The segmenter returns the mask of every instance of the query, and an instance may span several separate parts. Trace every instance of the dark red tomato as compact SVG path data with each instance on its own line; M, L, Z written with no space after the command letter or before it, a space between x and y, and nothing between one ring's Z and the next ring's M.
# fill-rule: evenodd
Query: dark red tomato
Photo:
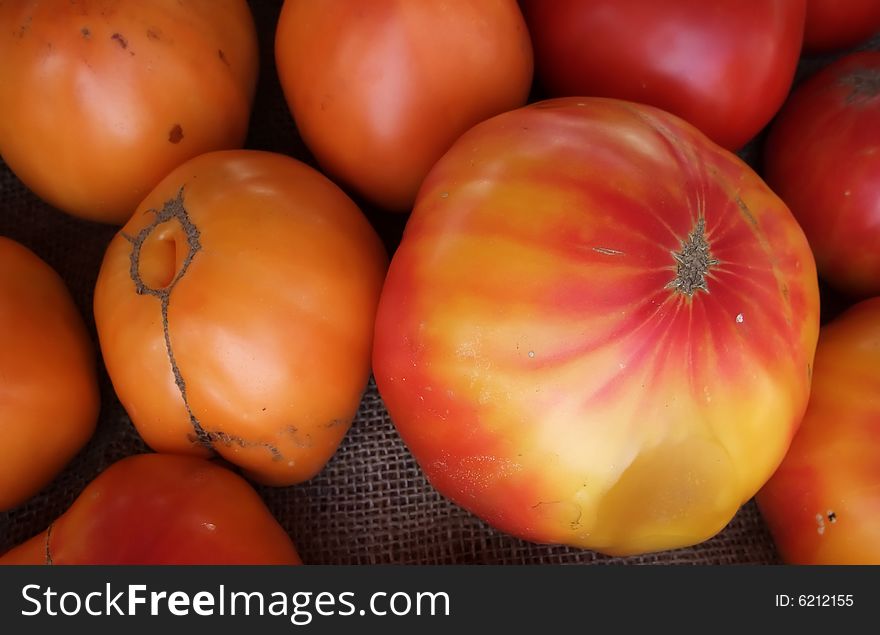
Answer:
M816 53L843 49L855 45L880 31L880 0L807 0L807 14L804 41L804 50Z
M105 470L88 485L70 507L43 532L0 556L0 564L134 564L143 565L178 564L300 564L301 560L289 536L273 516L260 497L244 478L216 464L200 458L165 454L143 454L122 459Z
M880 52L865 52L842 58L812 77L795 92L776 120L768 138L765 155L765 176L770 184L789 206L803 228L814 252L820 274L832 285L853 296L865 297L880 294L880 140Z
M806 0L577 0L523 0L522 4L533 41L538 79L552 96L583 95L615 97L657 106L685 118L722 146L738 150L770 121L789 91L801 49Z

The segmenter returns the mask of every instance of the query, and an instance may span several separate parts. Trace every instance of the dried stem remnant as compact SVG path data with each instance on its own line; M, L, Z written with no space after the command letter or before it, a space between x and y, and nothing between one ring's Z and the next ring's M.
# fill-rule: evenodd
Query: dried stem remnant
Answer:
M719 260L712 258L705 232L705 219L701 217L697 221L693 229L689 234L686 240L681 242L681 251L671 253L677 264L675 278L666 285L669 288L691 296L698 290L709 292L706 280L706 275L712 266L718 264Z

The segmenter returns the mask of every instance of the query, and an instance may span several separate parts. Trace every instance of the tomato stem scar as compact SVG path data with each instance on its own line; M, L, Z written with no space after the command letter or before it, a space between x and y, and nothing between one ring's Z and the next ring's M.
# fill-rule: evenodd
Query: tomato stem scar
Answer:
M880 95L880 70L872 68L857 68L840 77L839 82L842 86L850 88L850 92L846 98L846 103L850 104L861 101L868 101Z
M697 290L709 292L705 277L711 267L720 262L711 255L705 232L705 219L700 217L685 241L681 241L681 251L671 253L677 264L675 278L665 286L692 297Z

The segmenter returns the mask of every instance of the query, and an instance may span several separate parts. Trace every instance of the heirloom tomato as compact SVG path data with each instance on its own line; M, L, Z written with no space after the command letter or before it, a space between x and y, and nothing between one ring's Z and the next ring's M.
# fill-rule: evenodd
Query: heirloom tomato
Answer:
M530 90L533 68L531 43L516 0L369 0L285 0L276 34L276 62L284 93L302 138L327 173L366 198L390 211L408 212L424 175L460 134L483 119L524 104Z
M286 486L313 477L330 458L349 427L369 377L373 322L388 258L379 239L359 209L338 187L312 168L287 156L241 149L205 154L180 166L158 185L108 246L96 285L94 309L103 358L117 394L145 442L156 451L205 455L212 449L262 483Z
M758 504L785 562L802 564L880 564L880 297L859 303L822 328L816 354L811 396L802 424L781 466L757 496Z
M863 297L880 294L880 139L880 52L864 52L841 58L812 77L796 90L774 123L767 140L764 167L767 181L787 203L806 233L814 252L820 275L834 286L851 295Z
M150 0L73 0L57 2L25 0L0 3L0 154L16 175L38 195L60 210L87 219L120 224L128 220L137 205L164 176L187 159L207 151L240 147L245 139L256 82L258 59L256 31L246 0Z
M880 31L880 2L876 0L807 0L806 24L804 38L804 49L811 53L817 53L844 49L855 45Z
M95 429L99 408L99 390L97 380L95 350L82 319L63 281L53 269L27 248L7 238L0 237L0 510L7 510L24 502L50 482L87 442Z
M786 207L748 166L678 118L648 106L600 98L569 98L542 102L489 119L463 135L427 176L388 274L378 309L373 363L377 383L394 423L431 482L444 494L499 529L533 541L586 547L612 554L633 554L693 544L717 533L770 476L783 457L807 403L810 370L818 331L818 283L808 243Z
M534 46L537 78L552 96L591 95L627 99L654 105L687 119L718 143L732 150L739 149L769 122L783 102L791 86L801 49L806 0L545 0L524 0L523 5Z
M146 565L169 564L301 564L300 559L290 538L272 515L259 496L243 478L226 469L201 458L153 454L143 454L122 459L105 470L85 488L71 506L43 532L0 556L0 564L67 564Z

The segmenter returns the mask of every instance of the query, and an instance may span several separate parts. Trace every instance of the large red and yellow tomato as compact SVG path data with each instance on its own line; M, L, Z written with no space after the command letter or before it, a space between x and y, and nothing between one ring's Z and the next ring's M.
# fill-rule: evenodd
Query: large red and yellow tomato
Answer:
M844 49L855 45L880 31L880 3L876 0L807 0L807 9L804 39L804 50L810 53L818 53Z
M523 7L534 46L537 78L551 96L591 95L624 99L655 105L686 119L718 143L731 150L740 149L766 125L781 106L791 86L801 50L805 16L805 0L523 0Z
M279 19L275 44L277 68L284 93L301 136L325 172L370 201L390 211L409 212L420 183L432 165L465 130L488 117L525 104L531 86L533 59L527 30L516 0L420 0L416 2L396 0L324 0L286 0Z
M820 275L835 287L854 296L865 297L880 294L880 140L880 52L864 52L839 59L809 79L795 91L773 125L766 144L764 167L767 181L787 203L803 228L813 249Z
M207 151L241 147L245 139L257 77L258 57L256 30L246 0L196 0L184 3L176 0L74 0L59 2L27 0L0 4L0 154L17 176L38 195L60 210L91 220L121 224L129 218L139 203L166 174L186 160Z
M0 236L0 511L7 510L24 502L52 480L87 442L94 431L98 416L99 404L95 349L80 315L60 276L34 253L16 242Z
M220 466L200 458L157 454L143 454L126 458L113 464L87 485L71 506L43 532L0 556L0 564L109 565L216 564L300 564L301 560L289 536L274 518L257 493L243 478Z
M533 541L590 548L611 554L631 554L690 545L716 534L773 473L787 449L807 403L810 371L819 326L818 287L814 262L806 240L787 208L748 166L678 118L651 107L607 99L571 98L542 102L489 119L462 136L427 176L387 277L379 306L373 361L377 384L399 432L436 489L498 528Z
M823 327L819 337L810 401L801 426L781 466L757 496L759 507L771 531L783 559L789 563L808 564L880 564L880 297L859 303Z
M182 165L162 181L110 243L99 274L93 301L103 358L118 396L144 440L156 451L207 455L212 449L262 483L287 486L310 478L324 466L349 428L368 379L375 312L388 259L383 245L359 209L340 189L315 170L289 157L265 152L240 150L205 154Z

